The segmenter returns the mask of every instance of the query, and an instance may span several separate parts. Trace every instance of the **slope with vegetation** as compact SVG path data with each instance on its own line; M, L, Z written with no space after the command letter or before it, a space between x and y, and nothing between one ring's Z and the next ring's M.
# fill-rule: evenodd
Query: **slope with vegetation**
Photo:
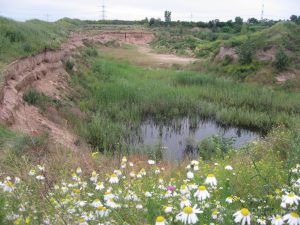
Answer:
M229 76L239 80L244 80L253 81L266 84L284 83L284 88L289 89L298 90L299 82L299 69L300 29L299 25L293 22L271 22L273 23L259 22L254 23L250 21L246 23L240 23L240 29L238 22L228 22L221 26L216 21L214 26L204 26L194 24L195 27L190 27L179 24L166 28L162 29L158 27L153 28L159 37L151 44L158 52L171 52L179 54L194 56L204 59L202 64L193 65L193 69L215 73Z

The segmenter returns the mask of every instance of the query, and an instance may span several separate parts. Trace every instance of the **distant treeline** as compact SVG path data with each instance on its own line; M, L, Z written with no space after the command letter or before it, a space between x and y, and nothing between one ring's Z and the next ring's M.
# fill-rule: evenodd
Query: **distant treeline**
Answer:
M267 19L259 20L255 18L250 18L245 22L241 17L237 17L233 20L223 21L218 20L220 19L215 19L208 22L198 21L199 22L189 21L164 21L159 18L152 18L148 19L147 17L142 20L131 21L123 20L100 20L96 22L96 23L100 24L115 25L147 25L151 27L170 26L196 27L203 28L208 28L212 29L221 28L226 28L230 29L235 27L238 31L240 26L244 23L251 24L253 25L258 24L267 26L271 26L278 22L282 20L271 20ZM292 15L290 18L290 20L300 25L300 16ZM96 21L85 21L94 24Z

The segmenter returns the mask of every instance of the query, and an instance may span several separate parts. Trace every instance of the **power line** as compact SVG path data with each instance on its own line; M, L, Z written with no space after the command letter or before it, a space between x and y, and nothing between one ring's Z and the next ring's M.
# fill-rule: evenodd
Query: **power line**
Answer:
M102 5L102 20L105 20L105 16L107 15L105 15L106 11L105 8L106 10L105 1L106 0L103 0Z
M49 22L49 18L51 15L47 13L45 16L46 16L46 21Z
M261 16L261 20L265 19L264 18L264 0L262 4Z

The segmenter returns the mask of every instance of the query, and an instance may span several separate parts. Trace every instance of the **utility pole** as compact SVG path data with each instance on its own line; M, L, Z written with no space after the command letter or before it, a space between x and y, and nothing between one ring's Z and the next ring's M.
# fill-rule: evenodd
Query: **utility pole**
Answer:
M46 21L49 22L49 17L52 16L47 13L46 16Z
M102 20L105 20L105 16L106 10L105 12L106 7L105 4L105 0L103 0L102 5Z
M261 16L261 20L265 19L264 18L264 0L262 4Z
M193 14L191 12L190 16L190 20L192 23L193 19Z

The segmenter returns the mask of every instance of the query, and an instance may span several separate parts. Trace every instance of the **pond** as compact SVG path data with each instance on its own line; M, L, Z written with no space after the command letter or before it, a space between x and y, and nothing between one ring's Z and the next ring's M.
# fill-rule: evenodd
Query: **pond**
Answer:
M233 144L234 147L238 148L247 143L258 139L261 135L257 132L234 127L224 127L211 120L198 120L195 124L195 121L192 122L189 118L183 118L182 120L178 121L171 126L157 124L152 120L147 120L142 123L138 141L135 143L135 147L140 148L150 148L155 146L162 149L163 157L164 160L177 161L182 159L187 156L187 149L190 148L191 142L195 145L196 144L207 138L217 135L226 139L232 138ZM188 154L191 154L190 150ZM194 156L195 152L192 153Z

